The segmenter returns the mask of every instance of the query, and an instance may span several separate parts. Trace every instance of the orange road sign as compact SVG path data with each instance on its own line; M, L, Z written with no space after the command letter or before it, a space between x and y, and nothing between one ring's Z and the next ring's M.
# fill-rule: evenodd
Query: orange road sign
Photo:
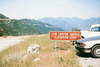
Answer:
M81 32L62 32L50 31L49 35L50 33L50 40L77 40L81 39Z

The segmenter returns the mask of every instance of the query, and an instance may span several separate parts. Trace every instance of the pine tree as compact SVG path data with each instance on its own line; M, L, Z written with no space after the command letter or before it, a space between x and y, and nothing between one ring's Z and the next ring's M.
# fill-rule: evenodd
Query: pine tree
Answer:
M81 31L81 29L75 28L76 27L72 28L72 31Z

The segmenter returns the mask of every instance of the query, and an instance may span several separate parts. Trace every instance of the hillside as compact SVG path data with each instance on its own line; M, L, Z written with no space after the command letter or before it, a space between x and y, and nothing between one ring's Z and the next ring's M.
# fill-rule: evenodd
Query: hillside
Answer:
M0 19L9 19L9 18L0 13Z
M8 21L9 20L5 21L7 20L0 20L0 26L3 30L3 35L7 35L11 36L9 35L16 36L20 35L19 31L15 30L11 27L7 25ZM0 14L0 19L10 19L6 17L2 14Z
M3 20L6 19L10 19L2 14L0 14L0 28L4 29L3 30L3 35L14 36L22 35L26 35L39 34L43 34L37 30L33 27L24 22L19 20L13 19L11 21L11 18L9 22L9 20Z
M49 31L65 31L63 29L59 28L56 27L47 23L42 23L42 22L31 19L21 19L21 21L23 21L27 23L29 25L33 27L39 31L45 34L49 33Z
M39 21L50 24L54 25L54 26L62 28L67 31L71 31L72 27L74 27L78 28L82 30L86 30L89 29L90 25L95 24L100 24L100 17L98 18L82 19L74 17L72 18L62 17L56 18L48 17L44 17L46 18L38 19L38 21Z
M15 19L11 20L11 21L8 25L14 29L20 32L21 35L29 35L36 34L40 34L42 33L38 31L34 28L30 26L26 23L22 21L18 20L13 20Z

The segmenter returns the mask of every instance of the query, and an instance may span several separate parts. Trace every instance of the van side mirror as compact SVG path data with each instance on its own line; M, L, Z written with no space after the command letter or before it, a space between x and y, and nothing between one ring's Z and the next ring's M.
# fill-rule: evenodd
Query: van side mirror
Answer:
M92 30L88 30L90 34L91 31Z

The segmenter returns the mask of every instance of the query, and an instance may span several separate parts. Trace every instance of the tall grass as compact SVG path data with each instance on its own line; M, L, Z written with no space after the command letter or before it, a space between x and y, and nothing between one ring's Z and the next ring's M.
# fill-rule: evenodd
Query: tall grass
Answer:
M49 39L49 35L33 35L33 36L29 38L23 42L20 43L8 48L9 49L3 50L5 51L0 52L0 67L81 67L76 63L78 63L76 54L72 44L70 41L57 41L57 51L55 51L55 46L54 41L50 41ZM40 45L41 48L40 53L41 54L33 55L29 55L27 54L27 50L28 46L30 46L32 44L35 43L39 45ZM21 61L21 60L24 55L28 55L28 59L26 60L24 61L26 62ZM40 58L40 60L36 62L32 60L36 59L34 58Z

